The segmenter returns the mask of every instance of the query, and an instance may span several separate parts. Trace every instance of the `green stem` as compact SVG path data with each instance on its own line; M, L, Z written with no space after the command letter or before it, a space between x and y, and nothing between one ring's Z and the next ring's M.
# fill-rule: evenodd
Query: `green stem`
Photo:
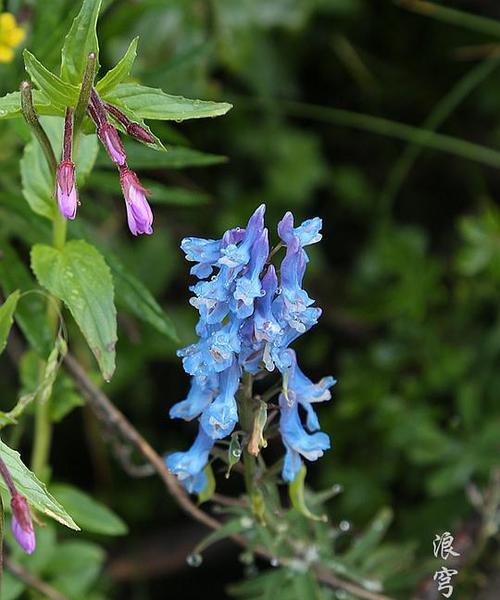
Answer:
M24 81L21 85L20 91L21 93L21 106L24 118L39 142L43 151L51 172L55 174L57 167L57 161L52 146L48 137L39 120L34 108L32 94L32 88L30 82Z
M238 399L239 417L242 428L249 438L252 432L253 424L253 379L252 375L247 373L243 377L242 384L238 394ZM250 499L255 491L255 458L249 453L247 445L243 449L244 479L247 493Z
M74 122L74 135L77 135L84 118L86 114L89 103L92 87L94 82L96 65L96 55L92 51L88 56L86 67L81 86L79 98L75 109Z
M32 455L32 470L38 475L42 477L48 461L52 437L52 424L50 416L50 401L42 403L38 402L36 406L35 421L35 434ZM63 249L66 239L67 222L57 209L53 221L53 232L52 243L54 248L59 249ZM47 319L54 338L57 336L60 308L60 301L52 296L48 298L47 309Z

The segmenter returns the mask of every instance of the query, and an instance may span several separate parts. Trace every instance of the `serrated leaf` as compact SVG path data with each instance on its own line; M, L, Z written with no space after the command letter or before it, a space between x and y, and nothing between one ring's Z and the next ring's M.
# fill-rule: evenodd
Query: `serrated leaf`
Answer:
M33 137L31 142L26 145L21 162L22 191L29 205L34 212L51 220L53 219L54 212L57 208L54 193L54 180L46 161L42 150L37 140ZM81 186L93 167L98 151L97 139L95 135L81 135L79 142L75 160L78 182ZM63 120L59 117L43 117L41 122L57 155L61 150L63 132Z
M7 343L7 339L13 322L13 318L20 295L19 289L10 294L3 304L0 307L0 353L2 353Z
M112 272L116 293L117 302L118 302L142 320L150 324L158 331L177 343L178 341L174 326L171 320L157 302L149 290L145 287L143 283L131 273L127 269L117 257L111 253L105 252L107 262Z
M327 519L325 515L316 515L311 512L307 506L305 498L305 481L307 470L305 466L303 465L294 480L289 485L289 496L293 507L306 518L318 521L326 521Z
M105 99L114 104L122 104L133 114L140 118L158 120L169 120L182 121L187 119L213 117L224 115L232 108L232 104L189 99L179 96L170 95L157 88L152 88L132 83L126 83L119 85L105 96Z
M63 110L68 106L75 106L78 98L79 91L77 87L63 81L57 76L44 67L36 58L26 48L23 53L25 68L32 81L49 100L51 104L57 106Z
M84 530L94 533L113 536L126 534L128 529L124 521L108 508L80 490L72 486L62 484L58 484L51 487L51 491L57 496L71 514L76 523Z
M96 89L101 95L105 95L111 91L128 77L136 57L137 51L138 37L135 37L130 44L125 54L119 62L110 70L106 74L96 85Z
M99 65L99 49L96 29L97 21L101 5L101 0L84 0L79 13L75 18L68 34L65 39L62 50L61 73L62 79L75 85L79 85L82 80L89 53L93 51L96 55L96 72L98 71Z
M59 503L47 490L44 484L38 480L36 476L25 466L20 457L19 453L10 448L0 440L0 454L7 466L20 493L26 497L31 506L41 513L52 518L71 529L79 531L79 528L68 513ZM7 491L6 483L0 477L0 487Z
M114 291L110 269L97 249L82 240L69 241L61 250L40 243L32 248L31 256L32 268L40 284L65 303L79 327L96 358L105 380L109 381L115 369L115 346L117 338L116 310L114 304Z

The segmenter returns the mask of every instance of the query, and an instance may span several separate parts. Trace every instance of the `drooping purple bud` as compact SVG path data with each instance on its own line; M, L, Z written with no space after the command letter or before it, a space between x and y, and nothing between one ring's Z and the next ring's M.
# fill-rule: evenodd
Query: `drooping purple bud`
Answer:
M74 219L77 211L78 199L75 176L75 164L70 160L62 160L58 165L56 175L56 190L59 209L64 218L70 219Z
M128 135L146 143L154 144L155 140L154 138L147 130L137 123L132 122L127 126L127 131Z
M128 224L130 230L133 235L146 234L152 234L153 230L152 228L153 216L151 209L147 200L147 191L140 183L136 174L124 165L120 170L120 180L126 204Z
M151 143L152 145L155 141L154 137L141 125L130 120L122 111L112 104L107 103L103 103L104 109L125 127L128 135L146 143Z
M35 534L27 499L16 491L12 495L11 501L12 517L12 531L15 538L19 545L26 553L30 554L35 550L36 544Z
M112 161L117 165L121 167L126 164L126 154L117 131L111 124L106 122L101 124L98 130L98 135L106 149L107 152Z

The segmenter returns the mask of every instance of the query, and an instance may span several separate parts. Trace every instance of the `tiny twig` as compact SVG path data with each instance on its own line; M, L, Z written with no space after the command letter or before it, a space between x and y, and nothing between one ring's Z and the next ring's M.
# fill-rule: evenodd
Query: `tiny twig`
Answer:
M10 557L6 556L4 558L4 565L13 575L23 581L26 585L42 594L46 598L50 600L70 600L65 596L51 586L37 577L20 564L15 562Z

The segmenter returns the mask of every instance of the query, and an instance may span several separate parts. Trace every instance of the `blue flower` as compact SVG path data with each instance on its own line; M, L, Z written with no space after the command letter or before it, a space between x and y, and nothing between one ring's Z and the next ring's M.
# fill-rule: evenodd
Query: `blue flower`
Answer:
M229 435L233 430L238 420L238 411L235 396L239 386L241 370L236 360L234 360L232 365L219 376L219 393L217 397L203 413L201 419L201 425L205 432L213 439L221 439Z
M217 393L218 378L215 374L208 377L192 377L191 382L191 387L186 399L173 405L170 410L169 414L171 418L180 418L189 421L199 416L212 401Z
M213 446L214 440L204 432L203 428L200 426L198 434L193 444L190 449L184 452L177 452L170 455L166 458L166 463L170 471L177 476L189 492L199 492L203 490L206 484L206 480L203 471L208 461L209 453Z
M289 365L286 374L285 396L291 401L298 402L305 410L307 414L306 426L309 431L313 432L320 429L319 421L312 405L314 403L327 401L331 399L331 395L330 388L337 382L334 378L330 376L322 378L319 382L315 384L302 372L297 363L296 354L294 351L289 349L287 352Z
M191 268L190 273L201 279L208 277L213 272L213 267L219 259L221 254L221 240L216 240L193 237L187 237L182 240L181 245L181 249L185 252L187 261L199 263Z
M317 217L305 221L298 227L294 229L294 218L292 212L287 212L279 223L278 226L278 234L285 244L289 243L293 237L297 238L301 247L319 242L322 238L320 231L322 227L322 220Z
M298 411L298 401L287 399L283 393L279 397L280 413L280 430L282 438L286 451L285 459L282 474L284 480L289 482L294 480L301 466L300 455L310 461L315 461L323 455L324 451L330 448L330 441L328 435L322 432L318 432L311 434L307 433L301 423Z
M238 421L238 407L236 398L243 370L252 374L278 369L283 377L283 391L280 397L280 429L286 452L282 478L291 482L301 468L302 458L316 461L330 445L328 435L319 431L319 422L312 404L330 399L330 389L335 382L330 376L314 384L298 367L295 353L289 346L316 323L321 313L301 285L309 259L303 248L320 240L321 218L310 219L295 227L292 213L286 213L278 226L278 233L287 250L279 271L279 281L274 265L268 265L269 253L268 231L264 226L265 205L261 205L251 216L245 229L236 228L226 231L220 240L185 238L181 244L187 260L195 263L190 272L200 280L190 288L194 295L189 302L198 310L199 320L196 326L198 341L178 351L185 371L192 375L191 388L186 398L171 408L170 417L188 420L199 418L200 428L195 444L186 452L173 454L167 460L168 468L179 477L189 491L201 491L207 482L204 470L213 443L231 434ZM299 413L299 405L305 410L307 431L303 427Z
M231 243L222 249L222 256L219 260L219 264L240 270L247 265L250 260L252 247L254 243L260 236L264 229L264 221L265 205L262 203L250 218L246 228L244 237L241 244Z
M252 315L254 308L254 299L258 298L265 294L262 288L260 277L262 271L265 265L269 253L268 234L267 229L264 229L253 245L247 272L237 279L233 296L235 303L233 303L233 310L238 318L243 319Z
M187 347L177 352L178 356L183 357L183 365L186 372L194 376L208 376L212 373L220 373L228 368L232 364L235 353L239 352L241 343L238 334L241 323L236 320L232 320L225 325L220 329L214 326L209 326L207 335L198 342Z

